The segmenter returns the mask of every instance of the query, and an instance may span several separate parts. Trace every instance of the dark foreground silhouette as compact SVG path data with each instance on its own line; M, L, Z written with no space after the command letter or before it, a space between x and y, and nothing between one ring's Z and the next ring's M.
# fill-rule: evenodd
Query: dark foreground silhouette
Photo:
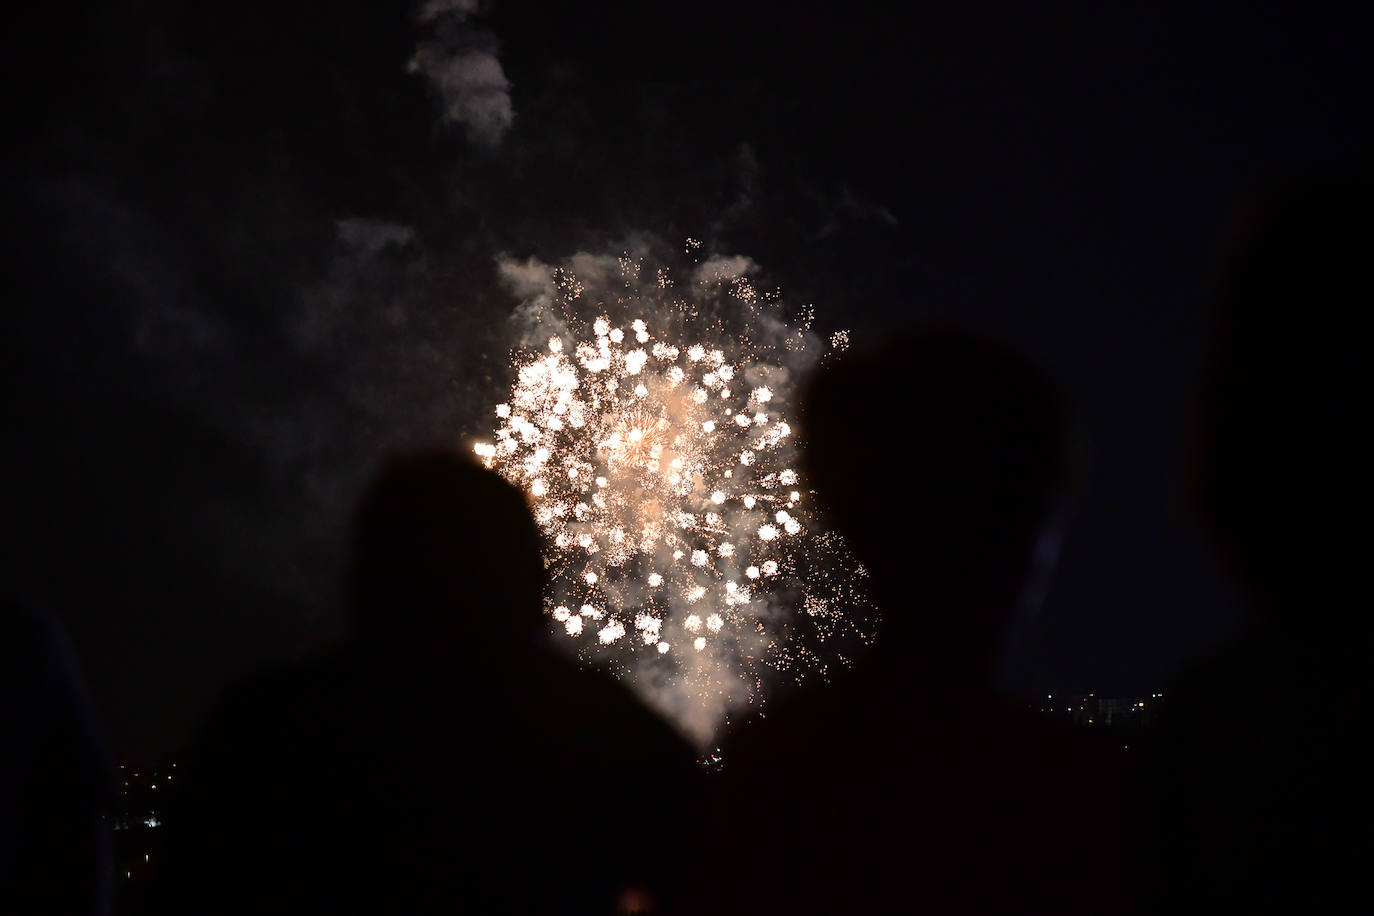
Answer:
M1370 452L1366 433L1368 342L1356 329L1374 293L1374 188L1367 173L1293 184L1261 201L1240 218L1225 257L1197 401L1189 498L1199 526L1241 598L1245 624L1234 639L1192 667L1168 694L1150 772L1156 783L1150 808L1157 816L1158 911L1369 912L1374 900L1367 874L1374 853L1368 723L1374 704L1369 662L1374 649L1367 586Z
M799 695L741 734L727 750L723 794L712 836L731 845L702 874L703 911L815 913L936 912L1120 912L1130 910L1133 867L1124 843L1124 804L1116 758L1086 734L1068 732L986 688L1001 633L1042 574L1036 559L1050 539L1070 482L1069 422L1059 392L1041 372L1000 347L960 333L930 331L892 341L877 352L857 353L815 381L805 415L811 477L870 574L884 617L877 647L848 675L810 694Z
M359 636L330 658L251 684L218 706L195 750L179 859L170 869L169 911L198 913L305 912L429 913L613 912L626 887L641 888L663 909L672 902L694 800L692 751L616 683L577 670L538 644L543 573L536 530L518 491L462 457L436 452L393 461L369 490L358 516L353 577Z
M0 756L0 912L44 912L80 914L108 914L112 898L111 822L116 796L113 777L91 703L77 668L75 653L65 633L52 616L26 603L9 601L0 606L0 709L4 728Z

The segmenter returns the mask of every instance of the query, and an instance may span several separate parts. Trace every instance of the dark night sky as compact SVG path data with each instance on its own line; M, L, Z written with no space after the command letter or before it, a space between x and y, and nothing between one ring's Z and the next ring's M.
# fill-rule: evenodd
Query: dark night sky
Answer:
M5 152L8 272L17 282L6 341L9 587L56 605L68 622L120 753L151 753L180 745L209 695L234 676L325 644L341 631L334 586L343 520L368 470L388 447L467 433L501 375L504 318L514 303L496 281L493 258L610 250L634 235L704 238L712 251L752 256L792 301L815 302L819 326L867 337L922 318L947 315L1012 338L1058 373L1072 391L1090 443L1090 471L1043 618L1010 675L1019 686L1150 692L1232 620L1222 589L1184 527L1174 494L1210 258L1228 209L1258 182L1346 159L1370 148L1369 7L1248 4L878 4L487 4L479 15L419 24L413 4L258 2L228 4L116 3L89 10L58 2L23 14L6 38L6 78L19 137ZM498 63L510 86L511 122L444 121L440 92L406 64L424 41L451 75ZM504 101L489 78L479 104Z

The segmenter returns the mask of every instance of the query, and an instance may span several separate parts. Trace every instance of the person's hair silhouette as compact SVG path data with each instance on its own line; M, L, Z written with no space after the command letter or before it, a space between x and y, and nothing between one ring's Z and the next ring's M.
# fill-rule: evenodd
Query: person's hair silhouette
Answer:
M1215 909L1257 912L1368 911L1374 899L1363 873L1373 851L1369 774L1374 767L1359 723L1374 699L1368 663L1374 632L1362 600L1366 547L1353 530L1368 519L1369 438L1361 431L1368 358L1356 321L1374 289L1374 186L1367 171L1298 181L1262 197L1237 220L1225 249L1197 393L1186 494L1195 519L1240 599L1243 623L1236 634L1189 667L1167 693L1146 795L1154 817L1158 910Z
M522 495L508 482L464 456L450 451L434 450L391 458L365 492L355 519L350 571L353 611L361 636L382 643L399 642L413 650L454 652L466 642L477 657L488 656L487 640L524 645L539 626L544 569L540 557L540 537Z
M1355 434L1360 421L1357 397L1367 386L1368 346L1355 327L1374 289L1370 266L1374 251L1374 187L1368 173L1297 182L1265 196L1239 214L1223 255L1196 403L1188 497L1195 514L1223 566L1244 593L1250 616L1300 613L1299 628L1310 627L1314 615L1336 614L1350 607L1344 600L1313 607L1312 594L1343 589L1362 565L1363 545L1337 534L1368 504L1359 500L1371 461L1367 437ZM1348 622L1356 624L1370 616L1359 612Z
M241 913L270 893L275 908L325 912L610 912L619 892L634 886L638 900L669 901L694 800L693 751L618 685L577 668L539 644L542 572L539 536L521 492L465 456L441 450L394 457L366 491L356 518L350 576L358 632L342 651L239 689L215 710L189 764L189 794L173 894L180 911ZM647 823L657 832L653 843L626 842Z
M807 467L836 524L870 568L884 618L883 643L910 658L919 653L923 674L936 683L956 688L987 675L997 636L1036 571L1037 545L1056 526L1072 480L1071 422L1063 395L1053 378L1012 349L969 332L950 329L900 335L876 347L860 351L816 376L806 400Z

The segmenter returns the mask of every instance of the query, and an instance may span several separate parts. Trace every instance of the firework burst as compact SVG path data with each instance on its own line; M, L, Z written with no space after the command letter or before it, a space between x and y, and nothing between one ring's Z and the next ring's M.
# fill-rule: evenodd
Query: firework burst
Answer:
M497 404L495 436L475 444L476 455L526 492L548 544L545 558L552 574L545 607L558 631L583 657L630 678L648 700L700 741L708 741L733 708L762 700L771 672L824 673L829 660L819 645L842 631L868 641L874 621L860 588L863 573L834 534L814 530L810 493L796 468L795 435L786 413L798 373L816 364L821 346L808 329L783 323L777 298L761 295L744 274L750 264L742 259L708 261L694 267L691 288L681 293L663 267L646 280L643 260L627 257L589 279L566 268L549 269L551 287L530 312L538 344L518 349L512 363L516 380L505 403Z

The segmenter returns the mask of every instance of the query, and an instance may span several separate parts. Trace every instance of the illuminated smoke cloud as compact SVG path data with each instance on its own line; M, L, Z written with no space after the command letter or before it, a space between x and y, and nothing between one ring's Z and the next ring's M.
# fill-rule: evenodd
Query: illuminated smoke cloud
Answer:
M417 17L420 24L429 30L429 35L419 42L408 66L410 72L423 74L437 92L444 107L444 119L464 126L470 139L481 146L492 148L498 144L512 124L514 117L510 93L511 85L496 55L496 41L489 31L474 27L469 18L479 12L478 0L430 0L421 9Z
M734 709L762 702L776 673L824 675L827 662L816 644L842 630L870 640L873 616L862 591L863 574L835 534L814 530L812 498L800 475L790 410L798 377L817 363L823 344L806 328L784 322L780 303L758 291L746 275L755 267L747 258L712 258L688 271L688 287L679 290L669 269L631 255L611 259L579 254L560 267L504 259L499 266L510 287L526 298L516 313L522 326L509 397L493 407L494 434L473 444L476 455L526 492L546 540L551 579L545 606L557 634L584 659L629 680L643 698L700 743L707 744Z

